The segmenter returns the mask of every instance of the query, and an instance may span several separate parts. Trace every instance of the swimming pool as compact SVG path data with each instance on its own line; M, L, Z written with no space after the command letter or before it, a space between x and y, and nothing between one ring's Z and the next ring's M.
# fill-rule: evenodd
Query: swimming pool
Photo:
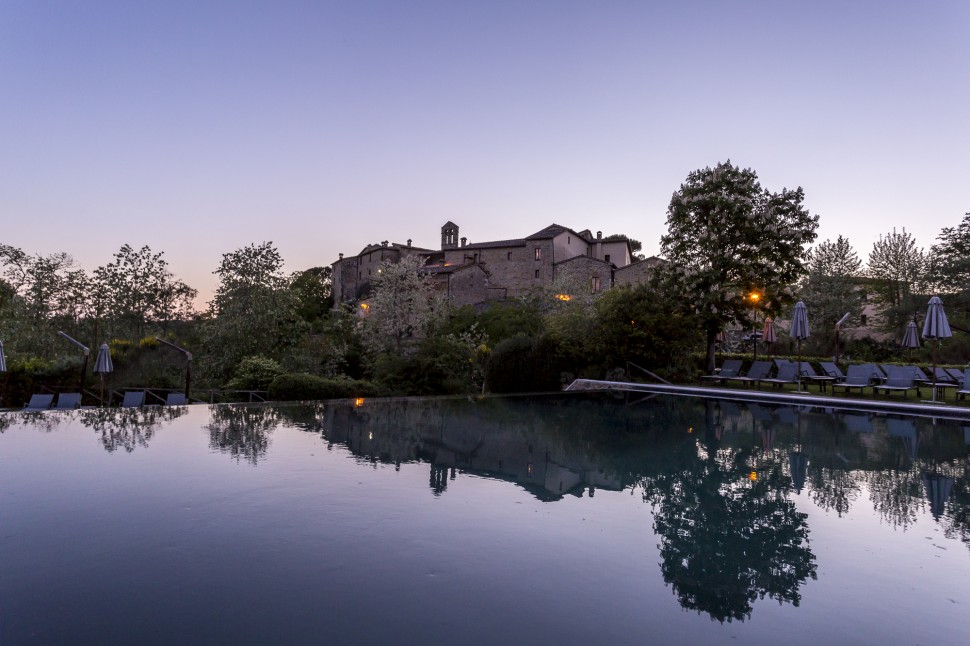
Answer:
M677 397L586 393L533 397L364 401L280 406L218 406L2 415L0 427L0 643L631 643L708 643L736 639L801 643L966 643L970 638L966 614L970 574L970 480L967 473L970 423Z

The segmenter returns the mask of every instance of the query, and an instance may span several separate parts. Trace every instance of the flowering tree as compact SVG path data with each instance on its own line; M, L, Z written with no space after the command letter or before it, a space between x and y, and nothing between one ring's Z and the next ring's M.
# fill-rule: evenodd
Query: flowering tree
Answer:
M434 329L446 312L445 298L434 287L429 276L421 271L421 262L417 257L408 256L396 263L383 261L372 281L372 294L365 305L364 336L368 348L376 352L400 352L405 340L426 335Z
M760 306L766 314L777 315L781 307L794 299L790 288L804 272L803 250L815 239L819 216L810 214L803 206L804 195L801 188L772 193L762 188L754 171L733 166L728 162L692 172L671 199L667 217L668 233L661 238L661 251L669 262L662 274L680 294L685 306L699 315L707 338L707 370L713 371L716 334L728 324L741 323L750 315L752 306L747 294L754 290L761 295Z

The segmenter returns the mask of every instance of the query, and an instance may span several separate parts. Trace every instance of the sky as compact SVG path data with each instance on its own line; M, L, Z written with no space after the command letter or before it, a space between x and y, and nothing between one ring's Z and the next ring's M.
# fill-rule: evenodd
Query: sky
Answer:
M804 187L806 208L820 216L819 241L846 235L864 260L880 234L904 228L928 248L944 226L957 226L970 207L970 6L966 0L801 2L412 0L327 2L0 0L0 242L34 253L69 252L87 271L109 262L122 244L162 251L175 275L200 291L202 305L218 284L212 273L224 254L252 243L273 241L291 271L324 265L382 239L438 248L442 223L454 220L471 242L524 237L552 223L639 238L647 254L657 254L670 198L691 171L726 161L755 170L766 189Z

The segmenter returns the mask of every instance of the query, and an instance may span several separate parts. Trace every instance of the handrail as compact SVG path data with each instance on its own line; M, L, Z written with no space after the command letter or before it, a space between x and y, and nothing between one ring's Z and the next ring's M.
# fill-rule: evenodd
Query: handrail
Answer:
M642 367L628 360L626 361L627 365L638 369L645 373L651 377L663 383L669 385L673 385L669 381Z

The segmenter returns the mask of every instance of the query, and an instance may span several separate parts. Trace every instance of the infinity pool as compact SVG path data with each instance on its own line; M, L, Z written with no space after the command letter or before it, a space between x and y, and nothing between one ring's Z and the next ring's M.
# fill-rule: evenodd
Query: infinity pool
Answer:
M182 644L186 643L493 644L793 643L797 644L970 643L970 480L968 470L969 423L920 418L886 417L672 397L563 395L534 398L439 399L280 406L232 406L0 415L0 643Z

